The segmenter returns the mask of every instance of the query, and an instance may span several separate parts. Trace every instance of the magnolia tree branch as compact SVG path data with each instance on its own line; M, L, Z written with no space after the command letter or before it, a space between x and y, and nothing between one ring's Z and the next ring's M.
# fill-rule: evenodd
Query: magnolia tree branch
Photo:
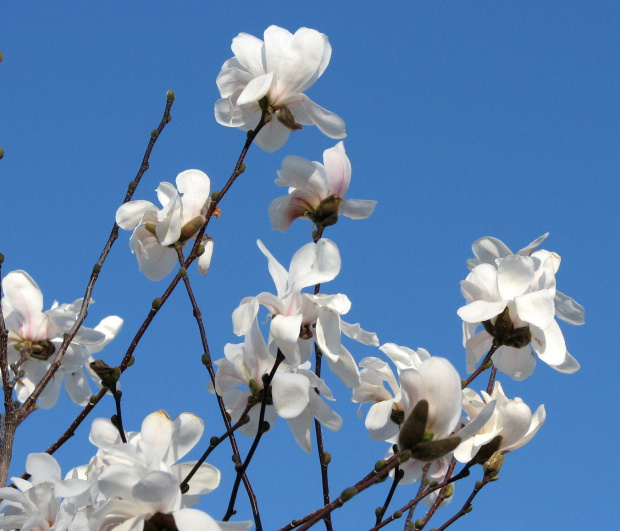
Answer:
M101 269L118 235L119 226L115 223L102 252L92 271L78 316L75 323L71 329L65 336L52 364L44 376L24 403L17 413L17 422L20 423L33 411L38 397L59 368L64 354L85 320L93 291ZM130 184L123 203L127 202L131 199L136 188L142 177L149 167L149 158L156 141L166 125L171 119L170 110L174 101L174 93L170 90L167 94L167 101L163 116L157 129L153 130L143 158L142 163L136 177Z

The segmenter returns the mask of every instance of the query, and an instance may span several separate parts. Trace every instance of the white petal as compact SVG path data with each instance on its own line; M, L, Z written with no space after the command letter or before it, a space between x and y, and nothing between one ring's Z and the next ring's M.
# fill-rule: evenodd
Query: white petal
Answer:
M263 41L247 33L241 33L233 39L231 48L236 58L242 66L250 72L254 76L258 76L265 73L262 52L263 54Z
M32 476L30 480L34 485L36 485L47 482L54 483L61 480L61 470L60 466L54 457L46 453L30 453L26 460L26 472Z
M196 509L190 508L183 508L173 512L174 522L178 531L194 531L199 529L203 531L222 531L224 528L219 525L212 517L205 513ZM239 529L249 529L246 526Z
M332 431L336 431L340 429L342 425L342 418L336 413L315 393L310 393L310 402L309 409L317 420L324 426Z
M173 422L164 410L159 410L148 415L143 421L141 427L141 440L149 445L161 459L165 456L171 443L173 431Z
M173 432L170 446L163 460L168 464L172 464L177 462L187 454L199 441L204 431L204 421L192 413L182 413L173 420Z
M328 184L329 195L334 195L337 197L344 198L349 188L352 170L350 161L346 154L343 142L339 142L332 148L325 150L323 155L325 171Z
M529 326L532 333L532 346L541 360L552 366L556 366L561 365L565 362L567 353L565 341L560 328L556 321L552 320L550 324L546 329L542 330L534 326Z
M279 416L286 419L294 418L300 415L308 406L310 388L308 379L302 375L294 373L287 373L279 370L274 376L272 383L272 394L274 407Z
M306 125L316 125L322 133L331 138L338 139L346 138L345 122L339 116L315 103L303 94L299 94L296 101L288 103L288 106L299 123Z
M536 364L536 358L532 353L529 346L518 349L506 346L501 346L494 354L492 358L495 366L501 372L508 375L512 378L518 381L524 380L533 374Z
M343 215L352 219L364 219L369 217L374 211L378 201L370 200L366 200L346 199L340 205L339 210L339 214Z
M505 300L509 300L526 292L530 286L534 278L535 266L534 261L529 257L524 257L516 255L511 255L504 258L499 262L498 269L498 287L501 298Z
M210 493L219 486L221 479L221 473L217 468L207 463L203 463L194 474L189 484L189 490L184 494L191 495L201 495ZM174 465L173 472L179 483L189 474L197 462L195 460Z
M373 346L379 346L379 342L378 338L376 334L372 332L368 332L362 329L359 323L352 324L345 322L341 320L340 323L341 329L343 334L352 339L366 345Z
M196 169L191 169L182 172L176 177L176 182L178 189L183 195L182 199L183 211L183 222L185 223L197 216L201 214L203 208L209 199L210 193L210 178L203 172Z
M267 94L272 85L273 79L273 73L270 72L251 80L243 90L239 96L236 103L238 105L257 102Z
M519 318L540 328L547 328L554 319L554 308L553 297L547 289L524 294L515 298L515 304Z
M149 221L153 221L156 217L159 208L149 201L143 200L136 200L122 204L117 210L115 219L117 224L124 230L132 230L138 225L142 223L145 215L149 213L151 214Z
M271 335L278 347L291 365L298 365L302 363L301 355L298 346L297 341L299 337L302 320L302 315L289 316L277 315L272 319L270 330Z
M572 374L576 372L580 369L580 364L570 353L566 352L566 359L562 364L558 365L551 365L552 368L562 373L568 374Z
M204 235L201 242L204 248L203 254L199 256L197 260L197 264L198 270L201 275L207 275L210 269L211 262L214 248L214 243L212 238L206 235Z
M121 442L119 431L107 418L96 418L92 424L89 436L89 441L98 448L106 448L112 446Z
M570 324L577 325L585 324L585 311L584 307L575 301L575 300L556 290L554 302L556 315L561 319Z
M340 354L335 361L328 357L326 359L330 368L341 380L348 388L357 388L361 383L360 374L355 361L353 357L347 349L342 345L340 349Z
M488 320L498 315L503 312L506 306L506 302L504 301L489 302L481 300L476 300L458 309L457 313L460 318L469 323L476 323Z

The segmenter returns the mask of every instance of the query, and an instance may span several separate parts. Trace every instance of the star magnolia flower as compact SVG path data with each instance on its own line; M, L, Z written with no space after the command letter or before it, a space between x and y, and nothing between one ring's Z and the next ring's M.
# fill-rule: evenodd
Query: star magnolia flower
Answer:
M287 156L284 160L275 183L280 186L289 186L289 195L275 199L268 208L273 228L285 232L295 219L303 217L309 218L318 226L326 226L335 224L339 214L355 219L363 219L371 216L377 201L344 199L349 187L351 176L351 164L345 152L343 142L338 142L335 147L324 151L324 165L318 162L313 162L297 156Z
M23 403L31 394L49 369L63 341L63 334L69 332L76 322L83 299L79 299L70 304L54 304L50 310L43 312L43 295L35 281L25 271L13 271L4 278L2 283L4 294L2 305L6 328L8 329L8 360L11 367L24 372L17 381L15 388L18 401ZM83 367L93 353L98 352L116 336L122 327L122 318L111 316L101 321L94 329L81 327L62 358L60 368L54 375L39 397L38 404L45 409L53 407L57 402L63 380L68 394L72 401L82 406L87 404L92 393L85 375Z
M467 351L467 369L470 373L494 343L497 348L492 359L498 370L517 380L523 380L533 373L536 363L532 350L545 362L560 372L573 373L579 369L579 364L567 351L562 333L554 318L556 314L569 322L583 323L583 308L570 298L556 291L555 274L559 268L560 258L557 254L542 250L530 252L545 237L541 237L516 255L508 254L489 263L490 256L506 254L500 241L486 238L474 244L474 252L483 257L469 262L473 268L466 280L461 282L461 290L468 303L456 312L464 320L464 341ZM485 330L475 334L478 324L483 324ZM558 299L558 310L554 304Z
M205 217L210 201L210 181L207 175L199 170L186 170L178 175L176 179L177 189L169 182L161 182L156 191L163 208L159 210L151 201L141 200L131 201L122 205L116 212L116 223L125 230L134 230L130 240L130 248L136 255L140 269L150 280L157 281L162 279L170 273L178 262L178 256L174 246L193 240L205 221ZM200 241L205 250L197 259L199 273L204 275L208 274L213 248L213 240L205 234Z
M362 330L358 324L352 325L341 320L340 315L347 313L352 304L344 294L333 295L300 293L302 289L333 280L340 270L341 261L337 245L330 240L324 238L315 243L306 244L293 255L288 272L258 240L258 246L268 259L269 270L276 286L277 294L265 293L243 299L233 314L233 327L236 335L246 335L256 318L260 305L264 306L272 313L270 336L290 364L294 366L304 363L309 359L315 341L327 360L329 366L348 387L357 387L360 382L356 362L341 342L341 332L351 338L368 345L379 345L375 334Z
M496 401L496 406L492 416L476 435L464 442L455 450L454 455L457 460L463 463L470 461L478 452L480 448L498 435L502 437L501 443L496 450L505 453L519 448L531 440L543 424L546 417L544 405L539 406L533 416L530 409L520 398L507 399L500 382L496 382L491 395L483 391L482 398L474 391L467 388L463 390L463 408L472 420L492 401Z
M269 351L255 320L243 344L227 344L224 350L226 357L215 362L218 368L215 380L215 390L223 399L233 422L237 422L245 411L251 396L257 402L248 412L249 421L240 428L240 432L255 438L259 428L258 422L262 398L264 394L263 376L270 373L276 361L276 357ZM278 415L285 419L299 445L307 452L311 451L310 435L312 424L315 418L323 425L333 431L339 430L342 424L342 418L331 410L322 399L334 400L330 390L321 379L308 369L309 362L300 367L281 362L271 384L271 403L266 406L264 418L272 427ZM317 394L313 389L318 389L322 395Z
M254 141L267 151L272 152L283 146L292 130L302 129L302 125L315 125L330 138L340 139L346 137L344 121L333 113L319 106L303 94L323 73L331 58L331 48L326 35L312 29L300 28L295 34L276 26L270 26L264 33L264 41L242 32L232 41L232 50L235 56L224 63L217 79L217 85L222 98L215 103L215 117L219 124L251 131L258 124L262 111L259 101L263 101L271 119L261 130Z
M394 443L404 418L404 407L400 385L391 368L386 362L375 357L367 357L360 362L361 372L361 385L353 391L352 401L362 404L372 403L365 420L365 425L369 432L370 437L375 440L381 440ZM387 343L379 348L396 364L399 375L401 370L413 368L418 369L423 361L431 357L429 352L422 348L417 351L391 343ZM361 405L357 415L361 416ZM388 383L389 391L386 387L384 383Z
M75 518L77 505L76 500L90 489L90 481L78 479L61 480L61 468L51 455L44 453L31 453L26 460L26 472L31 475L30 481L17 477L11 478L17 489L10 487L0 487L0 512L0 530L26 529L33 530L68 529Z

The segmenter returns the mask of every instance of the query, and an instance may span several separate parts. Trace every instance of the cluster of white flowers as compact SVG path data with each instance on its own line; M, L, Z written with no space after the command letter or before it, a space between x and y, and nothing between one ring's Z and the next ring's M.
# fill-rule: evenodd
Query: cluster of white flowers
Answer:
M70 304L54 303L51 309L43 312L43 295L36 282L24 271L13 271L2 280L3 295L2 310L8 335L8 364L18 400L24 403L50 368L64 339L63 335L69 332L76 322L83 300L79 299ZM92 376L96 384L100 387L100 380L89 368L87 363L93 361L92 354L99 352L119 333L124 320L116 316L109 316L101 321L94 329L80 327L61 360L59 369L39 396L38 404L45 409L53 407L58 400L63 380L68 394L72 401L81 406L86 405L92 393L86 375L86 371Z
M298 217L313 221L313 241L295 251L287 271L259 240L276 288L276 294L265 292L243 299L232 315L233 330L244 342L224 346L225 357L214 362L218 372L209 390L220 395L233 422L241 421L239 431L253 438L267 431L280 415L287 423L301 448L310 453L313 420L332 430L339 430L344 420L326 404L335 396L312 366L313 351L352 392L353 402L371 405L364 421L372 439L386 442L412 458L400 464L404 484L428 478L442 480L453 459L470 466L489 451L507 453L529 442L546 420L543 405L534 414L520 398L508 399L493 372L489 391L479 394L463 385L457 372L448 360L392 343L380 345L377 335L341 319L352 307L346 294L325 294L317 287L335 279L341 268L340 252L335 242L322 237L324 229L336 223L340 214L357 220L369 217L375 209L376 201L344 199L351 181L351 166L342 141L323 152L323 164L292 155L285 158L275 184L289 187L288 195L275 199L268 210L273 228L285 232ZM111 421L96 419L89 438L99 449L89 464L72 470L63 481L53 456L31 453L26 466L32 481L12 478L17 489L1 488L0 529L106 529L129 530L164 528L187 530L250 529L251 522L221 524L191 506L220 483L220 471L202 463L192 478L187 492L178 488L195 463L176 463L200 440L204 427L201 419L186 413L172 420L161 410L146 417L140 433L129 433L124 443ZM559 372L574 373L580 366L568 352L555 316L571 324L584 323L584 308L555 288L560 256L537 248L546 234L515 254L496 238L484 237L473 244L474 257L467 262L470 272L460 286L467 303L459 309L469 373L488 355L496 369L518 381L534 373L537 356ZM304 27L294 34L272 25L265 31L264 41L243 33L233 40L234 57L225 62L216 81L222 98L214 105L217 122L249 131L261 125L258 134L248 136L268 152L282 148L290 133L312 123L332 139L346 137L344 121L302 94L323 74L332 53L326 35ZM184 245L200 236L199 273L208 273L214 241L203 233L210 202L210 179L200 170L187 170L176 176L177 187L163 181L156 190L162 209L143 199L124 203L115 214L119 227L134 231L129 242L141 270L150 280L161 280L173 270ZM43 312L42 292L24 271L15 271L4 278L2 308L9 334L9 362L18 400L24 402L45 374L62 339L75 322L82 300ZM64 374L70 399L84 406L91 395L82 366L118 334L123 321L117 317L107 317L94 329L80 328L61 361L60 370L38 399L43 408L55 404ZM342 334L362 344L377 347L396 367L396 376L386 358L366 357L358 363L343 343ZM267 310L269 321L267 341L258 322L261 307Z
M220 471L206 462L200 465L189 483L189 490L182 492L179 485L196 464L195 460L178 463L199 441L205 428L201 419L190 413L183 413L173 420L162 410L146 416L140 431L126 433L127 443L122 443L118 429L107 419L99 418L93 422L89 439L99 449L88 464L71 470L62 481L60 467L52 456L44 453L29 454L25 470L31 475L30 482L19 478L11 478L17 489L10 487L0 488L1 505L0 530L25 529L84 531L100 530L135 531L145 529L164 529L221 531L222 526L206 513L190 507L197 504L201 496L217 488L220 482ZM246 531L253 527L251 522L226 522L225 530Z

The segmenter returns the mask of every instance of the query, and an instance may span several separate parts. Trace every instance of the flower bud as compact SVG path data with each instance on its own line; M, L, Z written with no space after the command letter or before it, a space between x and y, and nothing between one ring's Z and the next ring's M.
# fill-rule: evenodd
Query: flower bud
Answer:
M175 101L175 93L173 90L169 90L166 94L167 101Z
M206 217L199 215L189 221L183 226L181 230L181 234L178 241L180 242L184 242L194 237L206 221Z
M328 452L324 452L323 459L323 464L327 466L328 465L330 464L331 460L331 454Z
M405 421L401 428L398 439L398 445L400 449L411 449L416 445L421 442L424 436L428 415L429 406L427 400L420 400L415 406Z
M163 303L163 301L161 298L157 298L152 301L152 309L157 310L160 308Z
M341 493L340 498L343 503L348 501L358 493L357 489L355 487L351 487L346 489Z
M277 119L286 127L292 131L301 130L303 126L297 122L293 114L288 107L285 105L276 110L275 114Z
M420 443L414 446L411 450L411 454L416 459L425 462L433 461L451 452L458 447L461 442L461 437L452 436L447 438L433 441Z
M489 460L484 463L484 475L487 480L491 480L493 478L497 476L503 464L506 455L499 452L495 452L490 458Z

